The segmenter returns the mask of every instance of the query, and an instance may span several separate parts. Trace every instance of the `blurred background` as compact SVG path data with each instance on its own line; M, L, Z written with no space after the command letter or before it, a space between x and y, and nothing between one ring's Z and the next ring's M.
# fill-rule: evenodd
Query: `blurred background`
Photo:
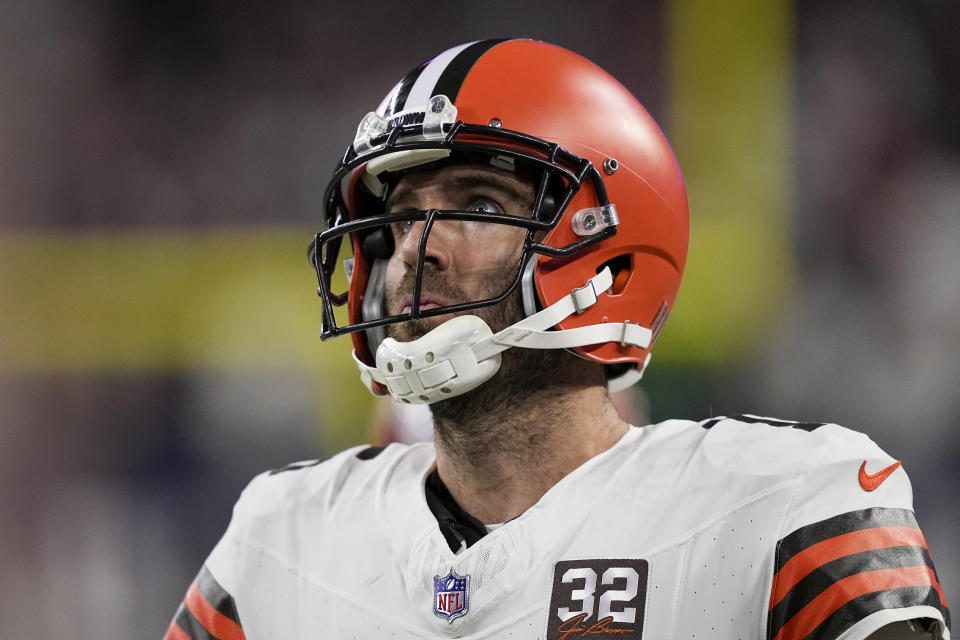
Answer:
M348 339L319 343L320 308L305 246L319 228L321 191L360 120L408 69L453 44L489 37L524 35L555 42L598 62L635 93L664 127L686 172L693 219L689 272L644 383L626 402L650 420L753 413L808 421L834 421L865 432L906 466L914 484L917 509L949 600L957 603L960 448L955 432L960 416L960 126L960 5L943 0L845 2L766 0L723 3L709 0L472 2L268 2L0 0L0 549L0 617L4 638L160 638L192 577L228 522L232 503L248 480L259 471L385 437L389 408L367 396L350 361Z

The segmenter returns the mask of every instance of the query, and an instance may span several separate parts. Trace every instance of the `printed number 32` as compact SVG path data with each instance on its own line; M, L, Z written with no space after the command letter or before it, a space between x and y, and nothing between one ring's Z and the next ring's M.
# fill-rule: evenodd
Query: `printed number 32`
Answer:
M606 589L600 594L596 613L598 621L610 617L614 622L632 624L636 619L636 607L614 607L614 603L628 603L638 595L640 576L634 567L608 567L600 577L600 586L623 586L623 589ZM577 615L586 614L584 620L589 619L594 610L597 588L597 571L588 567L576 567L568 569L562 576L561 583L572 584L576 581L584 581L581 588L573 589L570 595L571 604L580 601L581 609L572 610L568 607L561 607L556 611L560 620L567 620Z

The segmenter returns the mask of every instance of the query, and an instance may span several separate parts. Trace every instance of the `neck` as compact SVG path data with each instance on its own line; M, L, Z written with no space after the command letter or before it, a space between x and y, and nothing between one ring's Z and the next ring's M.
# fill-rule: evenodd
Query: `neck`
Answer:
M564 353L554 352L568 368L553 366L541 368L537 378L500 374L470 393L433 405L436 439L438 473L457 503L466 511L486 524L501 523L516 517L532 506L558 481L592 457L610 448L626 433L628 426L620 417L607 394L599 367ZM533 391L529 389L532 378L542 385L544 377L554 377L553 381ZM565 379L557 381L554 372L565 371Z

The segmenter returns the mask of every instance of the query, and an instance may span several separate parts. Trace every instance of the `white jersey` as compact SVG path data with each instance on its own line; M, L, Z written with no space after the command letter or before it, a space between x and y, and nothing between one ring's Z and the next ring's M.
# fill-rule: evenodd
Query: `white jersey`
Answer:
M493 530L468 548L452 552L426 502L424 484L436 461L432 443L347 450L322 463L300 463L256 477L237 502L231 524L202 569L168 631L169 639L463 638L574 639L740 638L744 639L863 638L890 622L909 620L949 639L949 613L923 537L913 516L910 482L902 468L864 435L833 425L812 425L741 416L697 423L677 420L630 430L616 445L573 470L522 515Z

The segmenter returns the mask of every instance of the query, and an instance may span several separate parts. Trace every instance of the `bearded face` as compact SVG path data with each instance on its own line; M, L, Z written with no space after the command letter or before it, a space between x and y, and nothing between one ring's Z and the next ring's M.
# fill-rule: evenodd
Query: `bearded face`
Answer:
M475 221L436 220L430 230L423 259L423 271L419 304L421 312L443 306L482 300L502 295L515 276L526 230L519 227ZM530 216L535 196L534 185L510 172L486 166L463 164L451 164L440 168L407 173L398 181L386 202L386 211L392 213L437 209ZM391 224L395 250L388 263L386 275L387 309L391 315L410 312L424 221ZM517 295L501 304L469 311L484 319L495 332L523 318L521 296ZM399 340L408 341L421 336L451 317L445 316L414 320L389 328L389 334Z
M470 221L437 220L431 228L424 256L419 310L498 297L508 288L516 275L525 233L524 228ZM409 173L400 179L387 201L387 212L438 210L478 211L530 216L536 192L532 184L502 170L472 165L448 165L439 169ZM471 416L479 416L495 407L518 406L522 396L556 382L563 360L576 357L564 351L515 348L503 352L501 368L494 377L470 392L431 405L440 438L453 437L446 425L461 431L470 429ZM391 227L395 249L388 263L386 276L387 310L391 315L410 312L424 222L397 223ZM519 288L500 304L460 312L479 316L495 333L525 318ZM449 319L451 314L387 325L388 336L404 342L415 340Z

